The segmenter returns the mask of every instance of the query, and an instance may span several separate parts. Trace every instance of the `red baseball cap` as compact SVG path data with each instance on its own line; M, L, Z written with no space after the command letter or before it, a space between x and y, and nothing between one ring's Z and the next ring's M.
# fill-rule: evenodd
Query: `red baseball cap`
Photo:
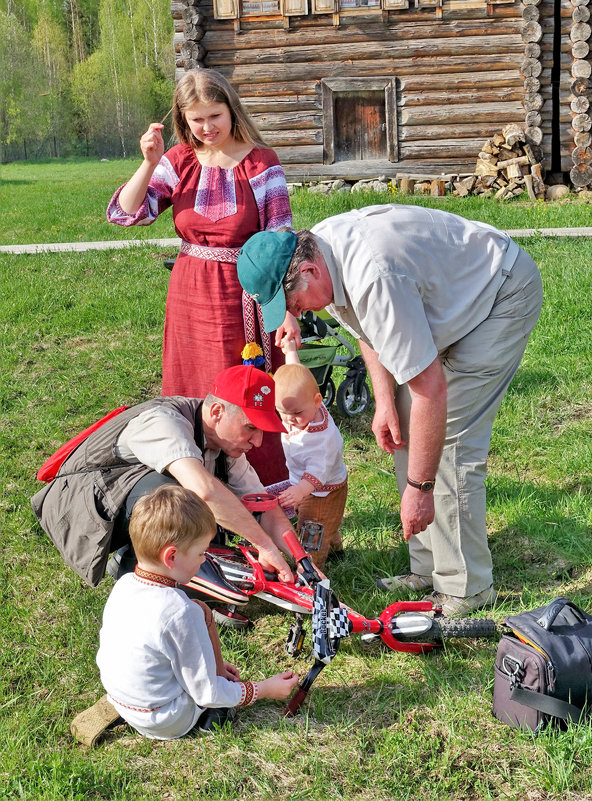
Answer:
M250 365L239 365L225 369L218 374L211 391L214 396L240 407L252 423L261 430L271 432L284 432L285 430L275 409L275 386L273 378L260 369Z

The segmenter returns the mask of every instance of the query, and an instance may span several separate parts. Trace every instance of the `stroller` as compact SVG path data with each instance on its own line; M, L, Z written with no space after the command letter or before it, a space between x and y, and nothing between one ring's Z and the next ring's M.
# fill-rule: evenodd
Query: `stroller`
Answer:
M301 362L312 371L317 381L326 407L330 407L336 399L337 408L342 415L353 417L363 413L370 403L370 391L366 382L367 370L362 357L356 354L353 346L346 337L339 333L337 322L324 312L316 313L307 310L300 318L302 346L298 353ZM348 370L337 390L332 376L333 367L344 367ZM327 337L337 340L337 344L320 343ZM347 353L337 353L340 346L346 349Z

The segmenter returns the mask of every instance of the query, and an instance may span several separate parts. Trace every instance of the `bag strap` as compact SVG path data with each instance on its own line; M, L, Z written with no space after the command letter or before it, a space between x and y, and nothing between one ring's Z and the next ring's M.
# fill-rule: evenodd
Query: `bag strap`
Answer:
M566 606L570 608L581 623L585 623L585 617L583 611L565 597L560 597L551 602L544 610L542 615L535 621L539 626L547 631L550 630L558 615Z
M537 710L546 714L576 723L580 722L583 710L574 705L551 696L521 687L515 686L510 690L510 699L523 705Z

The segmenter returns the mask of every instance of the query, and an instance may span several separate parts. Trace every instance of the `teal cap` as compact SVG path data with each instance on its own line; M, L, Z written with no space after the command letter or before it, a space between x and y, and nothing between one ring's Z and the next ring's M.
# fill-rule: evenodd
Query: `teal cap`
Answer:
M286 310L285 294L282 283L297 245L297 235L291 231L262 231L253 235L241 248L237 263L238 278L243 288L261 307L265 332L270 333L279 328L285 318Z

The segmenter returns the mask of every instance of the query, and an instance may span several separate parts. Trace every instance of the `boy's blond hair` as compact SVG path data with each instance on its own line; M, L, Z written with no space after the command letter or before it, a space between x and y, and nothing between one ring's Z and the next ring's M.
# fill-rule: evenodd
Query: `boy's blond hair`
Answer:
M209 507L193 492L178 485L164 485L141 497L134 505L130 519L129 532L133 547L138 560L157 562L163 548L171 544L184 548L188 547L195 541L202 538L212 540L216 527L215 519Z
M316 379L310 369L303 365L294 363L296 364L287 364L280 366L274 374L275 390L275 395L276 401L280 400L288 395L300 397L304 395L312 398L320 391Z

